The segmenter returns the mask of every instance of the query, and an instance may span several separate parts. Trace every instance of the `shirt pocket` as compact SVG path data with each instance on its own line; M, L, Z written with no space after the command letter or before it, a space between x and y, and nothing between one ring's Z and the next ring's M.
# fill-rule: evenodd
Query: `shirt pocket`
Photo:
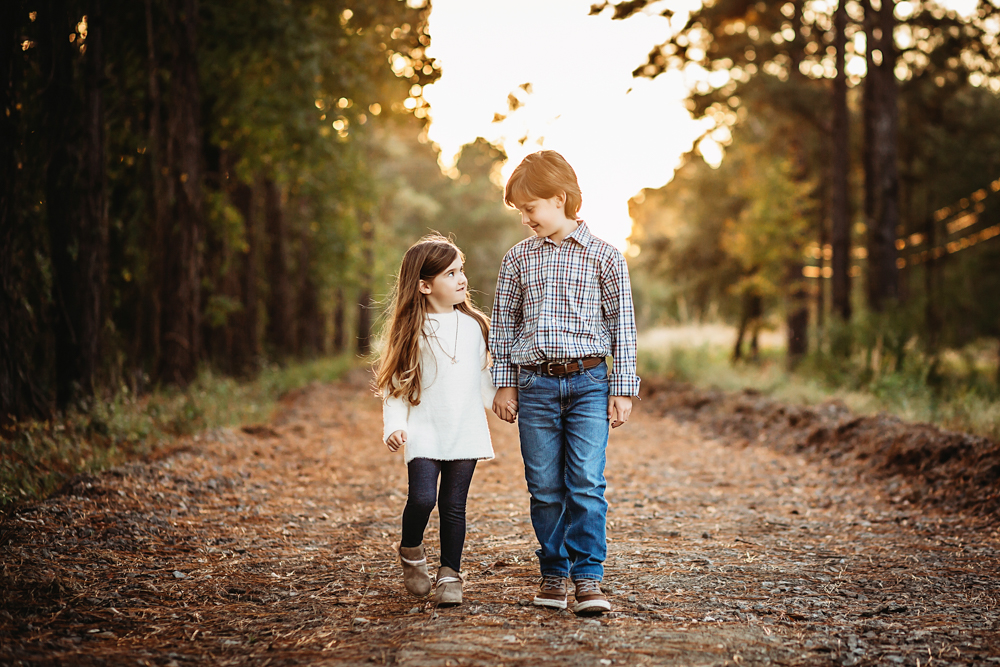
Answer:
M586 324L589 333L593 335L598 333L601 321L601 291L596 268L588 265L585 272L568 271L564 280L565 299L570 308L580 320Z

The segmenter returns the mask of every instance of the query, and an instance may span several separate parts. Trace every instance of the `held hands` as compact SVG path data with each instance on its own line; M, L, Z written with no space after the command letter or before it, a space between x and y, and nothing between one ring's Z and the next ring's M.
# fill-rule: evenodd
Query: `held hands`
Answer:
M624 424L630 416L632 409L632 401L631 397L623 396L610 396L608 403L608 418L611 423L611 427L616 428Z
M492 408L494 413L501 419L510 423L514 423L516 419L518 407L517 396L518 398L518 392L516 387L503 387L498 389L494 399Z
M407 438L406 430L397 430L390 435L386 440L385 444L391 452L395 452L406 442Z

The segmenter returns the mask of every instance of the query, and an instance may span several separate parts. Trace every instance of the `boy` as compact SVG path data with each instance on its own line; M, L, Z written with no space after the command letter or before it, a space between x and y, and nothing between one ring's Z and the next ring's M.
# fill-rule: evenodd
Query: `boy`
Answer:
M584 221L575 219L582 199L575 172L558 152L543 151L527 156L512 174L505 189L505 202L520 211L522 222L536 234L512 247L503 260L498 279L489 342L494 361L492 372L498 390L492 406L497 415L511 423L515 419L507 401L519 402L518 424L533 527L540 546L537 552L542 580L534 605L566 609L568 576L575 583L575 614L600 614L612 608L600 588L606 552L605 462L609 430L627 422L639 386L636 368L636 329L627 265L620 251L592 235ZM609 378L606 356L613 356L613 371Z

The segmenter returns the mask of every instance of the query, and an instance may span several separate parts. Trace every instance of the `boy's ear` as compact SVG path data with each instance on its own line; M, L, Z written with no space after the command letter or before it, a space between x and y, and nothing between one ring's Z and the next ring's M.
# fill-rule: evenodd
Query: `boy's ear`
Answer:
M561 191L555 196L557 208L562 208L566 201L567 197L565 191Z

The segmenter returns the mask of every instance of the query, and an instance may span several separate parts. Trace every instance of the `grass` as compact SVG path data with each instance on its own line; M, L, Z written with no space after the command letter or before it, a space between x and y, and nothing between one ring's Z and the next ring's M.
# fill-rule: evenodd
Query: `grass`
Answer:
M673 380L730 391L752 388L781 401L809 405L837 399L857 414L887 412L907 421L928 422L949 429L977 434L1000 441L1000 394L995 383L985 373L970 373L967 366L946 361L969 356L969 351L944 356L945 361L932 371L918 355L913 354L903 370L872 372L861 355L849 360L832 360L828 354L807 357L795 372L786 369L784 350L777 346L764 347L757 362L732 364L730 344L722 345L719 336L672 335L659 334L640 338L640 375Z
M346 355L265 368L253 381L239 381L204 370L186 389L164 388L138 397L124 387L104 401L94 401L71 409L51 420L16 423L0 435L0 507L47 496L75 474L102 470L130 459L147 457L178 437L214 428L233 426L269 420L281 395L315 381L326 382L334 380L359 363L356 358Z

